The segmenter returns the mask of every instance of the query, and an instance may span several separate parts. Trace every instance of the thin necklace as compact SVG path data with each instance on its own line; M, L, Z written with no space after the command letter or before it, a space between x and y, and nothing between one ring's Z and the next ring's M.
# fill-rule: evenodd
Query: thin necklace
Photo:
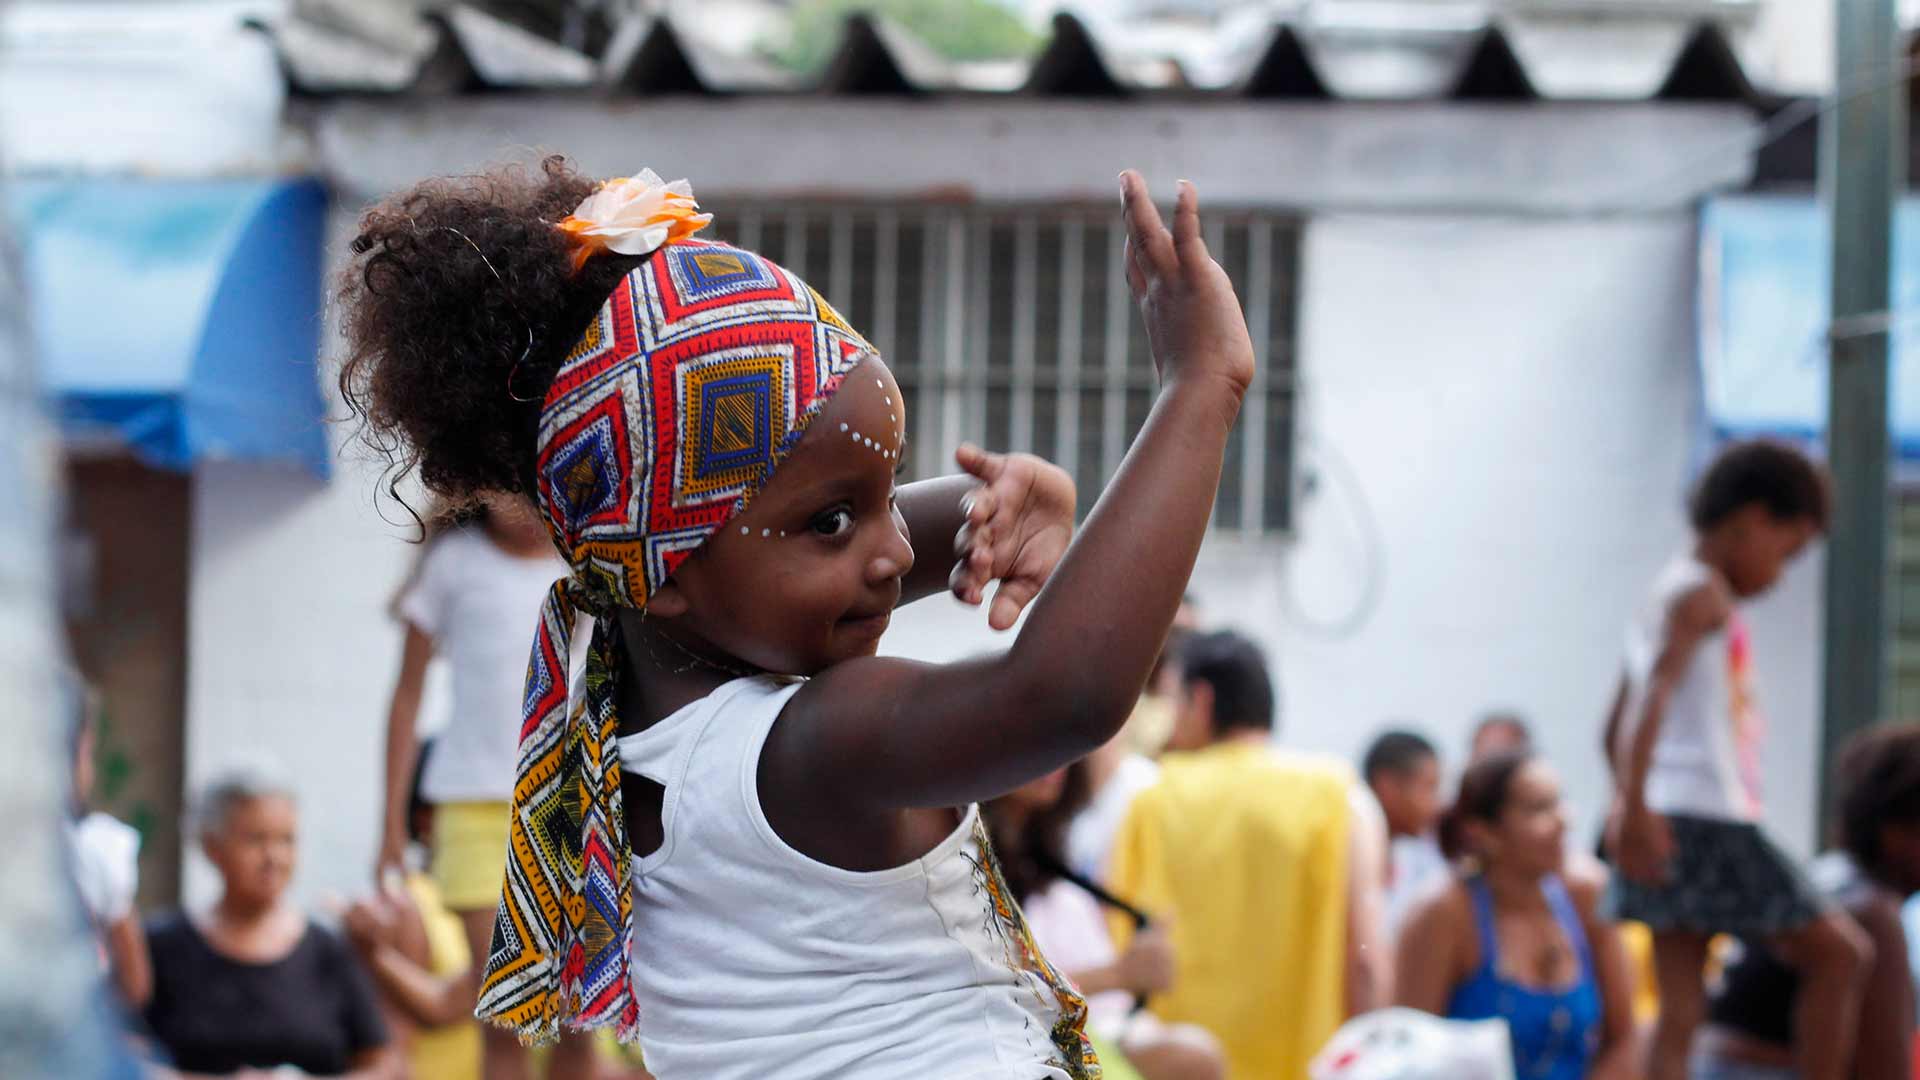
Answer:
M737 677L750 677L762 673L756 670L747 670L710 658L696 654L678 641L674 636L663 630L658 636L689 660L688 664L680 666L673 666L664 661L654 648L651 639L654 635L647 634L643 631L642 641L651 659L661 668L676 674L683 674L697 667L705 667ZM642 620L646 617L643 609Z

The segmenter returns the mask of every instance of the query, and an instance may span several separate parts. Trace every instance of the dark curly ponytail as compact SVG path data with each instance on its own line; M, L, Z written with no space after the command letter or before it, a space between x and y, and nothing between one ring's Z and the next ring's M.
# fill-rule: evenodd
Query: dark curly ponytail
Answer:
M339 373L340 390L365 442L391 463L389 492L415 468L428 490L460 501L484 490L530 493L541 398L554 372L619 279L638 261L619 257L594 259L576 276L569 272L569 247L555 226L598 186L559 156L549 156L535 169L505 164L474 175L427 180L368 209L351 246L353 258L336 283L347 352Z
M1452 861L1475 853L1469 850L1467 823L1478 822L1489 825L1496 823L1507 807L1515 779L1523 768L1537 758L1528 751L1504 751L1490 755L1471 764L1461 778L1455 803L1442 815L1437 831L1439 844L1446 858Z

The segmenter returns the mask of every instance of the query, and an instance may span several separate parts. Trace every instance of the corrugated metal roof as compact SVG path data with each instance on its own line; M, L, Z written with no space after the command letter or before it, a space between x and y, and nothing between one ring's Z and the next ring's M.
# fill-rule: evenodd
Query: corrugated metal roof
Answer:
M1712 20L1687 25L1653 20L1558 22L1533 16L1381 31L1280 21L1250 50L1238 76L1215 88L1194 88L1174 60L1124 54L1073 14L1057 15L1044 45L1030 60L982 64L947 61L898 25L860 13L847 18L839 47L821 71L802 77L759 60L714 49L665 16L636 20L620 27L603 57L588 57L468 5L455 3L418 18L396 16L388 5L377 18L353 14L366 0L304 0L287 15L255 24L271 37L293 91L307 95L462 93L489 91L588 91L614 97L791 93L916 97L999 92L1058 98L1125 99L1143 97L1364 100L1582 101L1703 100L1772 104L1750 81L1725 31Z

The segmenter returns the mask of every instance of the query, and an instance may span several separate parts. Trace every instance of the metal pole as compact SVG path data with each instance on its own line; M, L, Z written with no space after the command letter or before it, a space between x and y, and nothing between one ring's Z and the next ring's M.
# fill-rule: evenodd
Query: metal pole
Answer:
M1894 0L1836 0L1835 87L1841 93L1874 81L1886 84L1841 102L1822 124L1821 186L1831 221L1831 311L1835 326L1848 328L1831 339L1827 449L1834 490L1834 515L1827 548L1821 777L1822 817L1825 821L1827 783L1835 750L1849 735L1883 718L1886 639L1889 343L1884 320L1874 318L1889 308L1892 214L1904 180L1906 149L1906 84L1894 77L1900 57Z

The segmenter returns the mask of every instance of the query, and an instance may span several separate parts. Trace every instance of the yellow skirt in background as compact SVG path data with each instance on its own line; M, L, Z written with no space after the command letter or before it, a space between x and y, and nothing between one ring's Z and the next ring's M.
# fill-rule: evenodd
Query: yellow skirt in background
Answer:
M440 803L434 808L432 874L447 907L456 912L494 909L499 901L507 858L511 805L505 801Z

